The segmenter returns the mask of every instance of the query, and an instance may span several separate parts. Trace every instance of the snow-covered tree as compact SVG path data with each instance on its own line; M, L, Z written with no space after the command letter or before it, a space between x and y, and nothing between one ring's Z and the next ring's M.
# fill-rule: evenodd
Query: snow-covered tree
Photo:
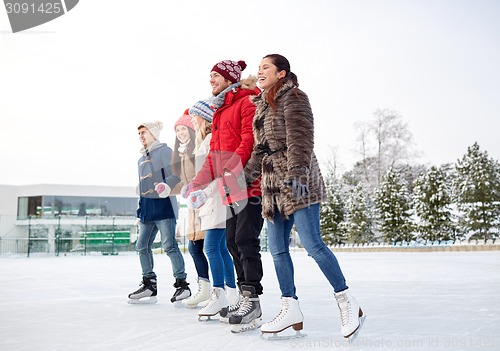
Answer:
M349 241L355 243L365 243L373 241L374 234L372 230L372 219L370 214L370 210L367 197L361 185L357 185L352 190L346 204L347 212L345 224L346 231L346 235Z
M414 207L419 220L416 225L422 239L433 241L449 240L454 238L454 226L452 219L451 205L452 201L450 184L447 178L445 170L432 166L428 171L417 178L413 194L414 196Z
M456 170L456 176L453 183L455 199L461 214L459 224L470 234L486 239L492 236L492 229L498 230L500 223L500 167L499 162L493 159L489 158L486 151L481 151L477 142L468 148L467 152L462 159L458 160L455 166Z
M345 241L345 230L343 224L345 216L345 203L341 183L333 174L329 174L325 179L325 183L327 191L327 202L321 204L320 211L320 222L321 234L324 242L328 245L338 244Z
M394 168L390 168L387 172L380 187L375 194L375 202L376 216L380 231L385 241L389 242L410 241L414 239L412 217L412 201L407 186L406 182Z

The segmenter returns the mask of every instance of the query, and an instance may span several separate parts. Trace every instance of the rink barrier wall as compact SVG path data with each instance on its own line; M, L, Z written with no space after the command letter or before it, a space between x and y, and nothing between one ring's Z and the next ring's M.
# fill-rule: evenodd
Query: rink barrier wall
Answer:
M460 241L452 242L453 241L437 243L439 242L424 243L402 243L400 242L391 244L385 243L344 244L336 245L331 245L330 248L332 251L355 252L419 252L446 251L496 251L500 250L500 240L490 240L476 240L468 242L467 241L461 242Z

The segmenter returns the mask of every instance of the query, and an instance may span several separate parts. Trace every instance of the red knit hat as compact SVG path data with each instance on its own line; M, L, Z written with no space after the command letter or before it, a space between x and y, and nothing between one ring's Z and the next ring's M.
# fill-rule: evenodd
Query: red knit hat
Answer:
M211 71L217 72L227 79L233 83L240 81L241 73L247 66L245 62L241 60L237 62L229 60L224 60L215 64Z
M194 126L191 121L191 117L189 114L189 109L186 109L184 113L176 122L174 126L174 131L178 125L183 125L193 130L194 131L195 130Z

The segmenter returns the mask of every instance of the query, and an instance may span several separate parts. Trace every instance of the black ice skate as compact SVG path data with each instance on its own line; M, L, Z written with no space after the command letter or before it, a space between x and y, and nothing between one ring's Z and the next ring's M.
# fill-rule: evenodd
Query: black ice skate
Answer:
M243 285L241 288L242 290L243 300L238 310L229 317L229 323L231 326L231 330L233 333L237 333L255 329L259 327L262 323L261 315L262 315L259 297L255 292L255 288L252 286L247 286Z
M225 323L229 323L229 319L231 315L238 311L239 307L240 307L244 299L243 296L239 290L237 288L238 298L235 303L221 309L219 313L219 321Z
M140 285L140 288L134 292L128 295L128 303L133 304L151 304L157 302L157 283L156 279L143 277L143 279Z
M180 301L187 298L191 296L191 292L189 287L189 283L184 279L176 279L176 281L173 285L176 289L176 290L172 298L171 297L171 302L173 303L177 301Z

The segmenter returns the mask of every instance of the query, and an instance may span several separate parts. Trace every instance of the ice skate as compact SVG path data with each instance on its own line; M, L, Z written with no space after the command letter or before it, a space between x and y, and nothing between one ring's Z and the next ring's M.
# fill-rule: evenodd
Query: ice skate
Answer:
M190 308L194 308L196 307L202 302L210 299L211 295L211 285L209 281L205 279L201 278L198 278L198 289L197 293L181 301L186 307Z
M187 298L192 295L189 287L189 283L187 283L185 279L176 279L176 281L173 285L176 289L176 290L172 298L171 297L171 302L173 303L177 301L180 301Z
M236 296L232 296L231 293L227 294L227 295L229 306L225 307L222 308L219 313L219 321L225 323L229 323L229 317L238 310L242 303L244 299L243 296L239 290L239 289L235 288L235 290ZM234 302L232 303L228 300L231 298Z
M356 299L352 296L348 290L345 290L334 294L340 311L341 319L341 332L344 338L348 339L350 343L356 338L358 333L364 322L365 316Z
M231 288L227 286L225 286L225 290L227 299L228 301L228 305L232 305L237 304L238 301L240 297L239 294L240 294L238 288Z
M211 317L217 315L223 307L227 307L228 303L225 291L223 288L217 287L213 287L212 293L210 301L207 306L201 309L198 313L198 321L206 321L211 320Z
M157 284L156 279L143 277L143 279L140 284L140 288L134 292L128 295L128 304L152 304L157 302Z
M300 332L303 328L303 315L300 309L298 301L291 297L281 297L282 304L282 308L276 317L269 322L262 325L261 330L263 338L267 340L284 340L303 337L306 335ZM286 329L292 327L296 334L288 334Z
M259 297L255 292L255 288L252 286L242 286L242 290L243 300L238 310L229 316L229 323L231 326L231 331L234 333L238 333L255 329L259 327L262 323L261 315L262 315Z

